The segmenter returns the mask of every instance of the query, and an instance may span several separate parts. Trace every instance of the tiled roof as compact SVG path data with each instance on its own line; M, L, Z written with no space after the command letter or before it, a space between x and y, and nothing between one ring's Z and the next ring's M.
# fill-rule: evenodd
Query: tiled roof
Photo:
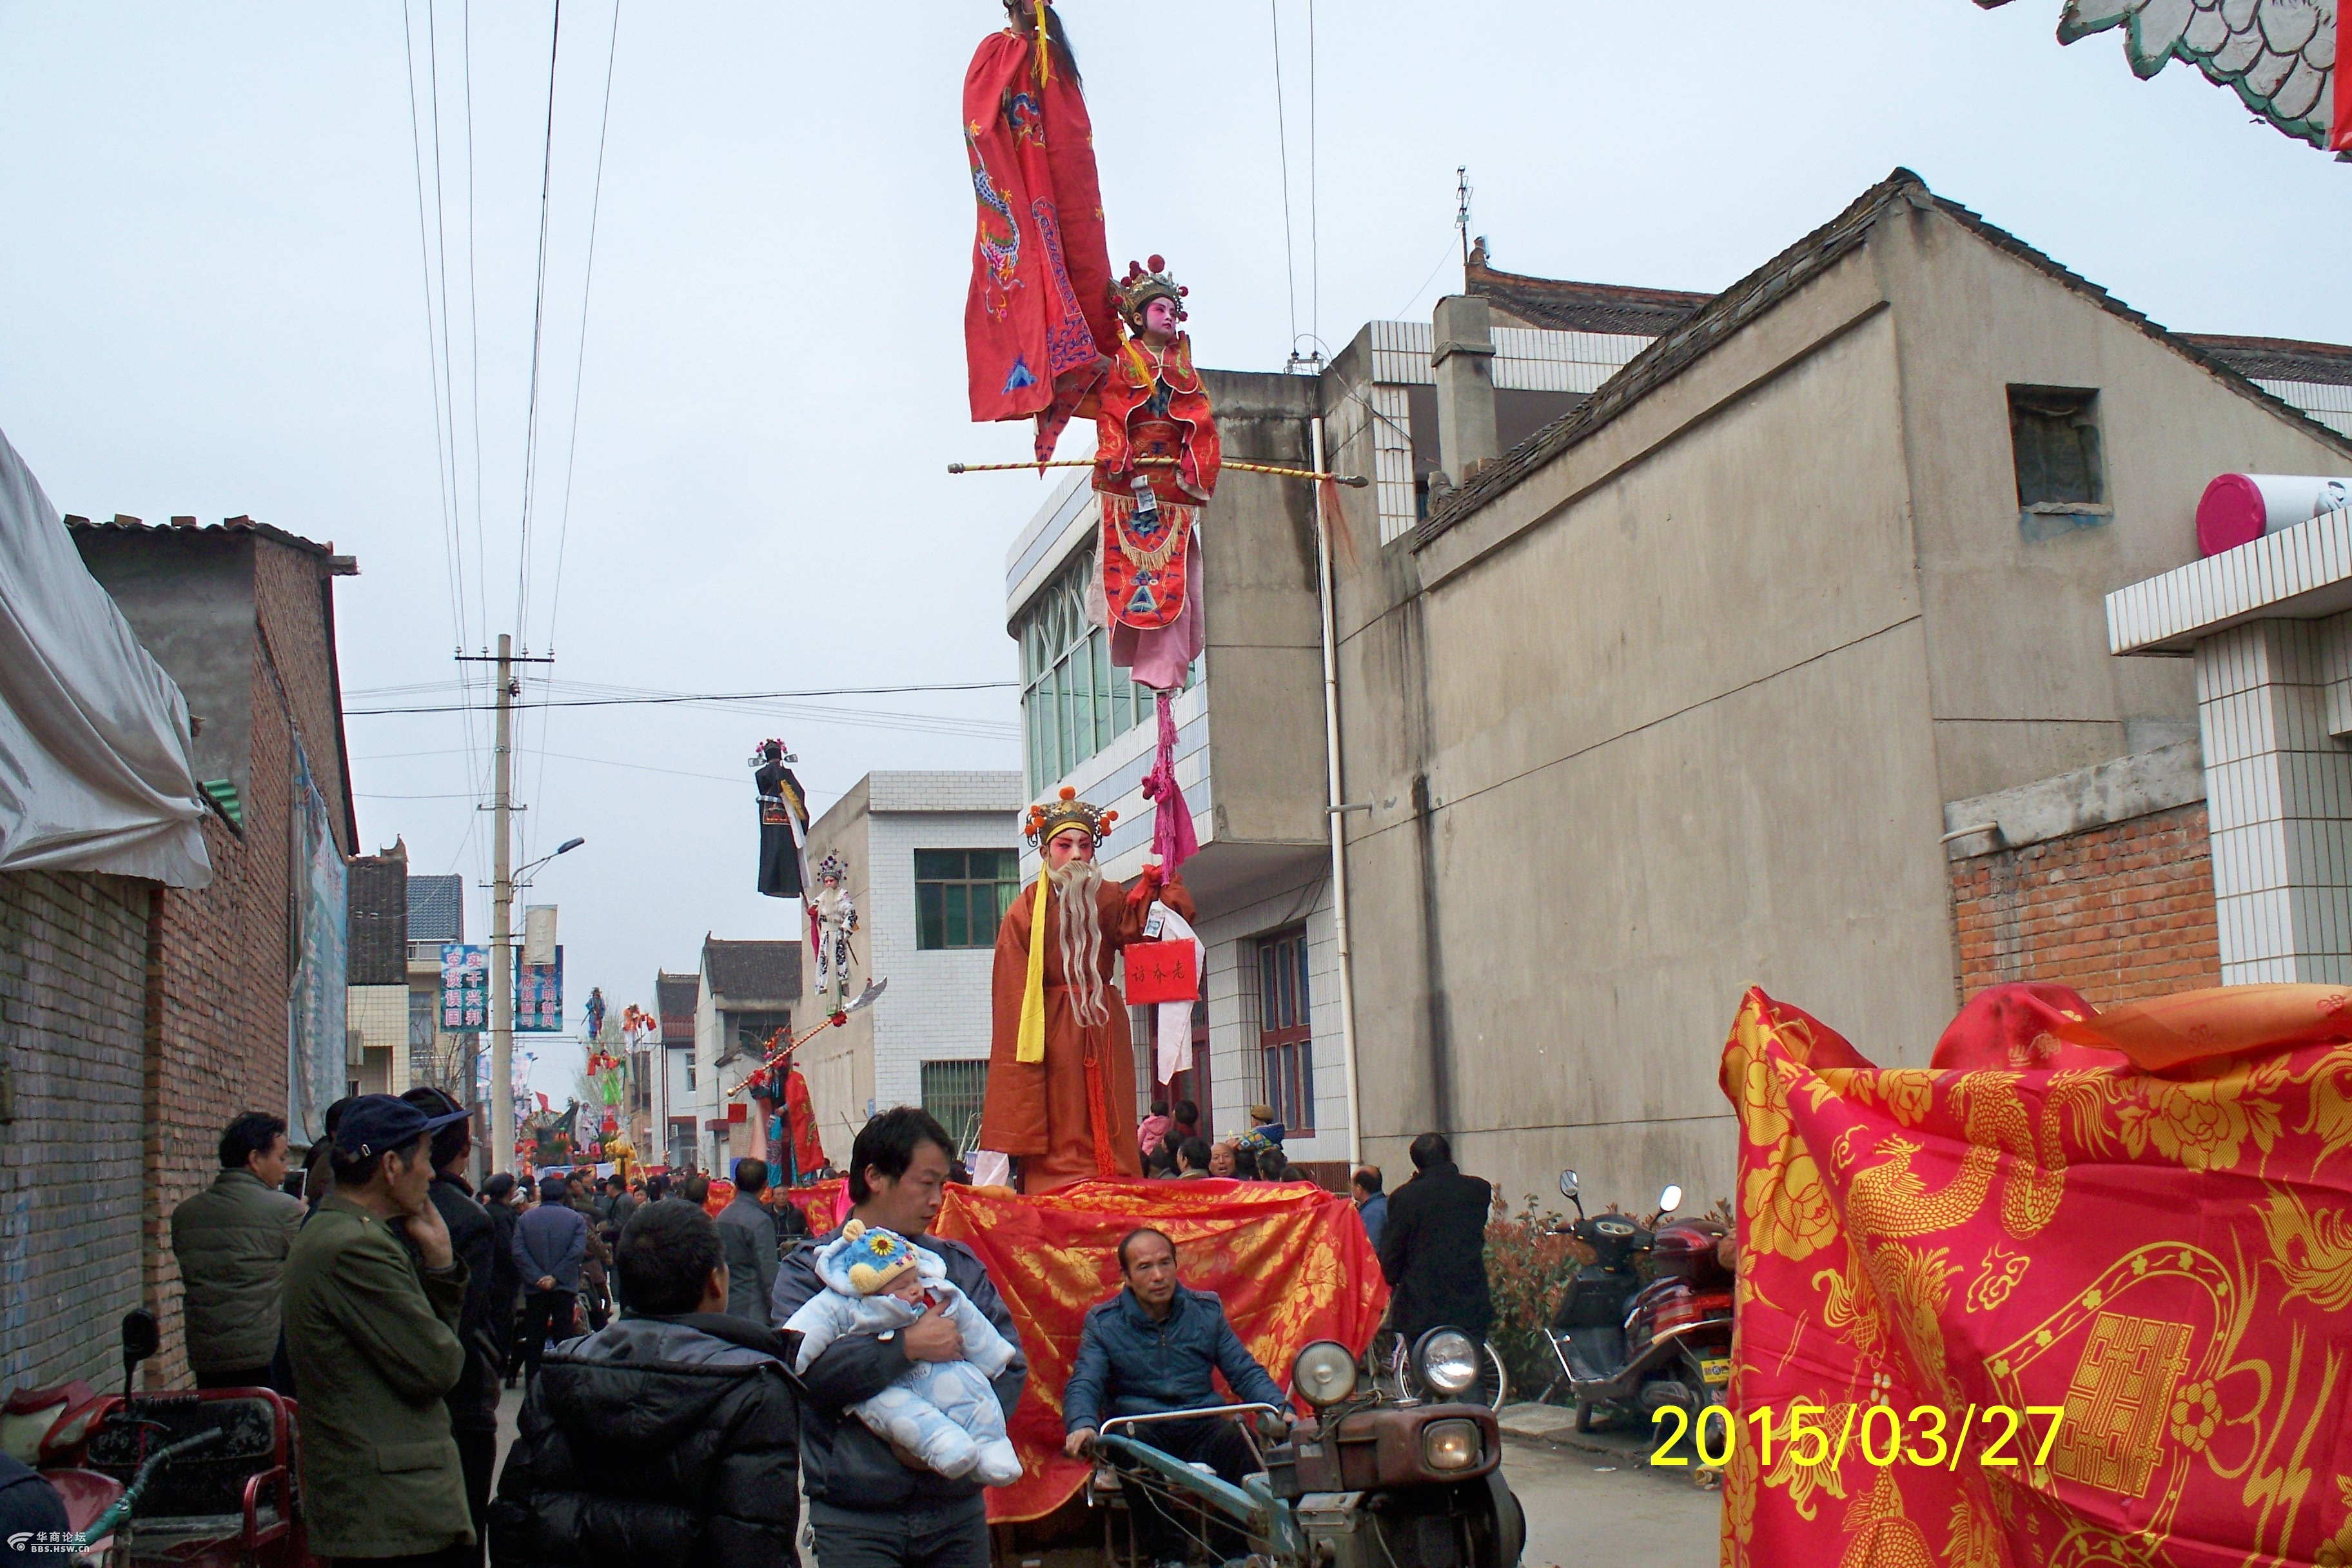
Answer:
M464 879L462 875L411 875L406 878L407 940L411 942L464 942Z
M2249 378L2352 386L2352 346L2273 338L2205 334L2179 334L2183 340L2209 353Z
M798 1001L802 988L800 943L782 941L725 941L706 937L702 972L709 976L712 993L739 1007L751 1003L772 1002L786 1006Z
M1478 262L1475 254L1465 269L1465 294L1487 299L1493 307L1538 328L1654 337L1660 335L1708 303L1715 297L1705 293L1547 279L1500 271Z
M219 524L200 526L193 516L173 516L168 524L148 524L137 517L119 513L108 521L95 521L77 514L66 514L62 520L69 529L94 532L168 533L251 533L324 558L333 575L359 575L355 557L335 554L332 541L323 544L242 515L223 520Z
M2233 389L2302 426L2306 432L2352 455L2352 441L2252 383L2244 374L2188 337L2170 332L2093 283L1957 203L1935 195L1917 174L1899 166L1838 215L1714 298L1706 306L1647 346L1586 401L1476 473L1468 483L1448 492L1415 532L1415 547L1423 546L1546 464L1590 437L1864 244L1881 217L1897 205L1944 213L1987 243L2033 268L2211 372Z
M667 1043L692 1044L694 1037L696 1014L698 1001L700 976L692 973L657 972L656 1009L661 1020L663 1040Z

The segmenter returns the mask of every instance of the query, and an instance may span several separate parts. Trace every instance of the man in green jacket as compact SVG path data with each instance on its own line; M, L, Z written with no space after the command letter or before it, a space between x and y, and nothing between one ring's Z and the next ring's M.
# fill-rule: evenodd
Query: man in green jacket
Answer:
M331 1158L335 1185L295 1240L287 1268L285 1317L289 1354L301 1399L300 1462L310 1550L338 1564L362 1563L412 1568L476 1560L462 1465L443 1398L465 1371L466 1352L457 1332L467 1272L430 1196L429 1135L466 1112L434 1117L397 1098L370 1094L349 1101L337 1128ZM416 1250L415 1264L395 1226Z
M277 1385L270 1373L279 1340L283 1270L305 1214L302 1202L281 1190L289 1169L287 1122L267 1112L247 1112L231 1121L219 1140L219 1171L211 1185L175 1206L171 1216L171 1243L183 1281L185 1346L199 1389Z

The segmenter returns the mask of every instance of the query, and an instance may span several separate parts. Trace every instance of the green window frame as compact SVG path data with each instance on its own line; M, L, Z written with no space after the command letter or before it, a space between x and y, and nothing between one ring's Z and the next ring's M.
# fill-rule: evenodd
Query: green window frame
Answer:
M1031 795L1038 795L1130 730L1154 717L1154 697L1111 666L1107 633L1091 624L1086 610L1087 589L1096 572L1096 555L1085 551L1048 584L1014 624L1013 634L1021 650L1024 755ZM1198 660L1186 674L1185 689L1189 690L1199 676Z
M1009 849L918 849L914 851L918 951L992 948L1000 923L1020 889L1018 850Z

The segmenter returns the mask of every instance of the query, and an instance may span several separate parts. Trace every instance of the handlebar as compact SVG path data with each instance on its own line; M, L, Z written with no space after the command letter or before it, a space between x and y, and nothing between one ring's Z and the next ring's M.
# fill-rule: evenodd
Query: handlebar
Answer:
M88 1551L92 1544L112 1533L131 1514L155 1473L173 1458L225 1440L226 1433L219 1428L212 1428L163 1447L143 1462L122 1494L75 1540L72 1550L77 1552Z
M1119 1427L1223 1415L1261 1413L1281 1417L1288 1414L1274 1405L1259 1402L1252 1402L1114 1417L1105 1421L1097 1430L1098 1436L1110 1436Z

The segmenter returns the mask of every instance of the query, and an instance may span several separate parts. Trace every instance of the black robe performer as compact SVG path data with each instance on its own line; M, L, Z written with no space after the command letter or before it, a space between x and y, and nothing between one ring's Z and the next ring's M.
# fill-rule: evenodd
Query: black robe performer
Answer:
M804 793L788 766L782 742L772 739L764 742L755 759L760 831L759 892L768 897L800 899L807 883L803 851L809 822Z

